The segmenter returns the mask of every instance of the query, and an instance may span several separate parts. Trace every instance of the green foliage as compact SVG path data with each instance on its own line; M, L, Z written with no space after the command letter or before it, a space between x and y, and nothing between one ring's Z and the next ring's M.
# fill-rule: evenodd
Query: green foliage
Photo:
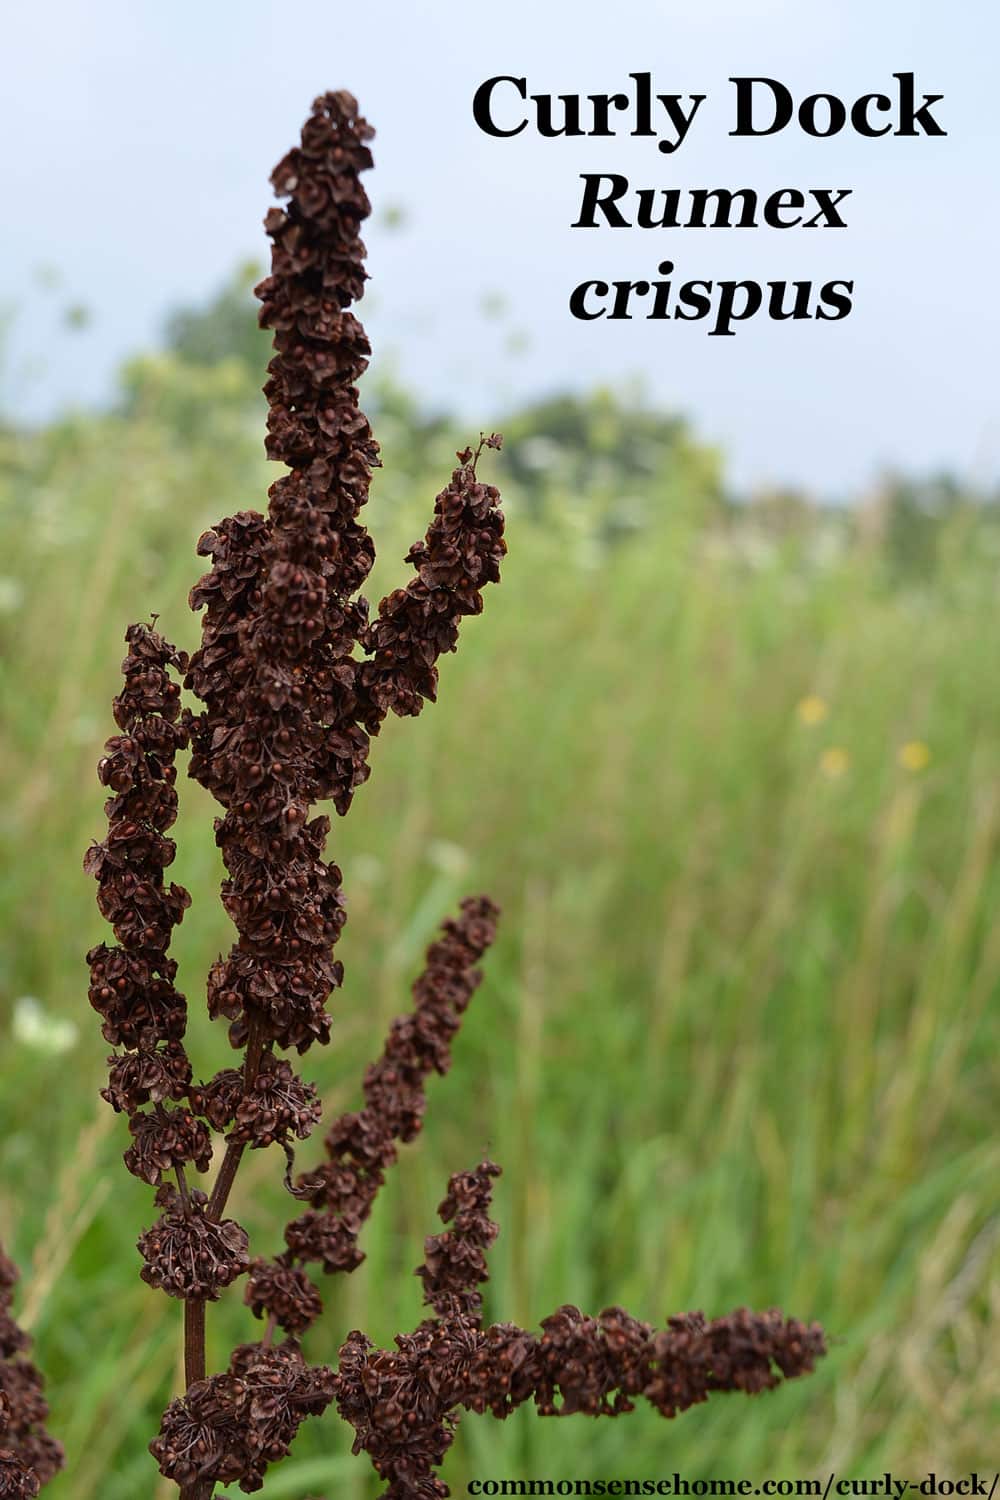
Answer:
M332 1112L348 1107L438 920L466 891L490 890L506 914L447 1079L433 1083L425 1132L396 1168L364 1236L365 1266L333 1284L309 1353L329 1359L352 1326L384 1341L422 1316L415 1267L449 1174L489 1150L503 1165L487 1315L531 1324L566 1299L594 1311L616 1300L655 1323L677 1310L775 1304L824 1321L837 1342L817 1376L754 1402L719 1399L669 1425L642 1411L620 1424L467 1418L443 1474L458 1494L469 1477L798 1477L824 1473L956 1473L983 1465L998 1416L996 1068L1000 974L1000 711L989 644L1000 630L991 519L968 510L943 521L927 564L900 571L880 510L850 520L805 508L726 506L715 458L682 427L601 394L541 405L514 418L494 473L511 500L506 580L442 668L441 701L401 735L390 722L373 751L373 778L331 840L350 899L332 1047L306 1060ZM262 505L269 478L239 359L191 364L191 345L132 367L124 411L6 438L0 456L0 686L3 861L0 865L0 1235L25 1266L29 1317L71 1463L53 1498L128 1500L155 1487L146 1445L176 1377L179 1309L140 1285L134 1239L150 1218L149 1194L119 1166L128 1132L97 1100L107 1050L86 1000L85 948L105 935L80 858L103 824L94 767L107 732L125 624L156 610L169 637L192 647L198 624L185 607L199 531L233 509ZM420 425L402 393L386 393L380 432L395 470L377 478L370 518L381 553L374 589L391 587L449 469L450 423ZM191 1051L206 1076L227 1057L224 1034L204 1018L204 973L232 934L217 897L220 870L208 797L184 781L176 876L195 896L174 945L193 1012ZM373 1490L341 1424L313 1422L263 1495ZM278 1158L256 1153L233 1207L266 1252L289 1211ZM221 1311L210 1362L253 1326L234 1295ZM610 521L626 500L641 508L641 533L626 540Z
M650 525L650 507L704 506L721 509L723 497L721 456L694 440L685 419L658 412L644 402L638 389L617 393L604 387L587 394L559 394L528 406L503 424L509 453L508 470L535 515L544 515L556 494L563 505L589 519L603 541L614 541Z
M165 348L186 364L212 366L226 360L236 360L252 371L263 368L270 356L271 335L258 326L252 288L265 274L262 266L253 260L240 264L205 307L178 307L168 318L165 331Z

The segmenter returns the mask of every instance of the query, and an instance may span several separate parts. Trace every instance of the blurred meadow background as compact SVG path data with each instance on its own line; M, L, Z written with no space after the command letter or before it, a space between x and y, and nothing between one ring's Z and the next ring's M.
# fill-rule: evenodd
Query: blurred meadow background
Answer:
M361 1070L399 1010L437 924L465 893L490 892L503 904L502 933L443 1080L431 1080L426 1129L393 1172L363 1238L363 1268L331 1283L309 1353L328 1360L353 1326L383 1343L422 1317L416 1266L449 1175L490 1152L502 1165L487 1316L531 1324L566 1300L594 1312L615 1301L657 1325L674 1311L775 1305L827 1325L833 1347L816 1376L752 1401L722 1396L667 1425L646 1409L618 1421L465 1418L442 1475L459 1495L470 1477L805 1477L827 1474L955 1475L992 1461L1000 1392L997 1082L1000 862L999 503L953 479L888 476L848 507L828 508L801 491L733 494L723 459L685 422L618 385L483 414L507 439L484 471L504 492L510 550L503 583L442 665L440 699L415 722L391 721L372 749L372 778L330 836L350 902L333 1044L305 1060L332 1114L357 1105ZM190 650L199 630L185 597L202 570L193 546L202 529L237 508L260 507L276 471L263 460L260 386L267 345L254 326L247 266L207 305L176 313L159 350L128 362L111 407L0 428L0 664L3 863L0 867L0 1234L25 1269L21 1299L70 1463L52 1498L124 1500L156 1490L147 1444L179 1373L179 1307L139 1284L135 1237L153 1218L152 1194L120 1167L127 1126L97 1098L108 1050L86 998L85 949L108 935L80 859L104 825L95 765L108 732L126 624L157 611L167 636ZM385 456L367 516L380 553L372 596L392 588L470 429L433 415L381 365L363 392ZM204 973L229 940L208 797L184 780L175 875L195 897L173 945L191 1008L190 1047L203 1077L227 1062L225 1033L204 1015ZM349 1429L332 1416L306 1425L291 1458L271 1472L264 1499L373 1492L367 1460L349 1458ZM233 1206L262 1252L277 1247L289 1209L278 1155L258 1152L242 1172ZM255 1328L235 1293L209 1317L210 1363Z

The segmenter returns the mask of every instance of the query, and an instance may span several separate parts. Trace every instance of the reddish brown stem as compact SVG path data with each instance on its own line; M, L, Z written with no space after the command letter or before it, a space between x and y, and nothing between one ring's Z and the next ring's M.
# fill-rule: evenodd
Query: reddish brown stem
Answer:
M184 1350L185 1382L186 1388L205 1378L206 1370L205 1325L205 1300L187 1300L185 1304L184 1331Z
M231 1142L228 1146L207 1209L208 1217L218 1221L222 1217L245 1149L244 1145ZM256 1078L263 1055L263 1039L255 1023L251 1020L249 1031L244 1072L244 1093L248 1093Z
M210 1482L199 1482L181 1489L179 1500L212 1500L215 1488L214 1481Z
M184 1351L185 1387L189 1386L205 1377L206 1369L205 1334L205 1305L203 1300L185 1302L184 1313ZM176 1170L178 1184L185 1211L190 1213L190 1197L183 1166L178 1166Z
M185 1380L186 1388L206 1377L205 1326L205 1305L203 1300L192 1299L185 1302L184 1326ZM229 1143L207 1209L208 1216L216 1220L220 1219L225 1209L245 1147ZM244 1071L244 1089L249 1090L257 1075L263 1053L263 1041L257 1027L251 1022ZM181 1190L184 1195L185 1184L181 1183Z
M184 1315L184 1356L186 1388L206 1377L205 1301L192 1299L185 1302ZM218 1221L224 1212L244 1150L243 1146L229 1143L208 1204L207 1214ZM264 1048L262 1035L252 1021L249 1031L244 1069L244 1092L251 1088L259 1070ZM211 1500L215 1484L199 1483L181 1489L180 1500ZM186 1198L186 1185L178 1174L182 1195Z
M186 1215L190 1216L191 1208L190 1196L183 1165L178 1165L175 1169L176 1177L184 1211Z

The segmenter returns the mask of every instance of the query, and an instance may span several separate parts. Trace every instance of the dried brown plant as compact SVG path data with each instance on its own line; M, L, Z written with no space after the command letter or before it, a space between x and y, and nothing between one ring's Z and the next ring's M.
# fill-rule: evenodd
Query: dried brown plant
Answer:
M431 1316L385 1352L354 1331L341 1349L338 1369L308 1363L299 1342L323 1309L319 1289L306 1268L349 1273L363 1259L357 1239L398 1147L420 1131L428 1075L448 1070L452 1043L480 977L478 963L494 939L498 910L488 898L467 899L430 948L408 1013L398 1018L363 1081L364 1106L329 1126L324 1161L292 1181L293 1142L305 1140L321 1118L316 1092L286 1057L330 1040L329 997L344 975L333 951L345 923L341 870L323 856L331 822L315 806L329 800L342 816L368 774L368 745L389 713L412 717L436 694L438 657L455 648L462 617L481 611L483 586L498 581L505 546L498 492L477 475L482 450L501 446L496 434L461 452L424 538L408 552L413 578L383 599L373 620L361 591L375 554L360 518L379 453L356 392L371 350L351 306L365 286L360 226L370 209L360 174L371 165L370 130L347 92L317 98L298 145L276 166L271 183L285 203L264 220L273 244L271 274L258 286L262 325L272 329L267 452L288 470L271 487L267 515L245 510L216 524L197 545L212 567L191 592L191 607L203 611L201 645L188 661L151 625L133 625L100 778L107 790L108 833L85 857L116 944L90 950L91 998L114 1052L104 1098L129 1119L128 1170L155 1188L159 1218L139 1237L143 1280L184 1302L186 1390L169 1405L151 1452L187 1500L209 1500L219 1483L259 1490L266 1467L286 1454L302 1420L335 1404L396 1499L447 1494L436 1473L462 1408L503 1416L530 1397L542 1415L626 1413L640 1396L669 1417L718 1390L757 1392L810 1369L824 1348L821 1331L774 1313L675 1317L660 1333L615 1307L593 1319L566 1305L542 1321L541 1337L507 1323L483 1327L480 1290L496 1228L488 1216L494 1164L454 1175L439 1212L450 1228L427 1239L420 1274ZM208 974L208 1012L224 1019L239 1062L198 1083L184 1046L187 1010L168 943L191 898L163 874L174 858L175 754L190 747L189 771L221 805L215 832L227 873L221 896L237 938ZM244 1152L278 1145L285 1154L288 1190L309 1204L288 1224L282 1253L252 1259L246 1231L225 1213ZM242 1278L247 1306L265 1322L261 1339L235 1349L225 1372L208 1373L205 1360L205 1305ZM208 1171L217 1134L226 1145L210 1192L195 1189L188 1174ZM202 707L182 708L180 678Z
M63 1448L45 1430L48 1407L43 1394L43 1379L38 1369L26 1356L32 1342L12 1315L14 1289L19 1279L18 1269L0 1247L0 1497L9 1497L13 1500L31 1500L64 1465Z

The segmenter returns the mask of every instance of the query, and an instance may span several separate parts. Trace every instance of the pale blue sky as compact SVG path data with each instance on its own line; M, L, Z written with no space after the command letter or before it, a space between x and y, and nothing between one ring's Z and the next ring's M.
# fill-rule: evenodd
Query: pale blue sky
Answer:
M363 307L378 358L393 356L427 401L457 405L476 427L494 425L506 403L522 395L638 374L658 401L689 413L702 434L725 445L737 483L798 481L830 495L865 487L887 464L919 472L945 465L984 483L1000 476L1000 406L995 373L1000 335L997 88L1000 18L988 0L935 4L912 0L600 0L511 0L489 7L452 0L371 0L355 7L314 0L104 1L97 6L45 0L7 12L0 163L5 218L0 301L20 305L2 374L4 402L32 415L106 394L119 358L155 340L167 308L207 297L240 258L266 254L260 221L270 201L268 170L294 138L315 92L349 86L378 130L369 188L377 205L403 204L408 216L404 233L371 229L372 308ZM708 338L701 323L577 323L566 308L572 286L586 277L653 277L660 259L673 259L677 278L856 279L855 310L842 324L748 322L733 339ZM582 171L622 171L640 186L851 187L847 232L574 230ZM616 92L634 70L651 71L658 91L709 95L681 151L666 157L648 140L487 139L471 120L471 95L490 74L525 74L532 92ZM885 91L901 70L915 71L919 90L946 95L937 110L948 139L810 139L793 128L768 140L731 140L732 74L775 75L796 93ZM57 309L78 300L93 312L92 327L74 337L58 331ZM502 293L508 310L498 323L482 317L483 294ZM38 287L39 265L62 272L58 294ZM528 347L515 356L503 347L511 332L528 334Z

